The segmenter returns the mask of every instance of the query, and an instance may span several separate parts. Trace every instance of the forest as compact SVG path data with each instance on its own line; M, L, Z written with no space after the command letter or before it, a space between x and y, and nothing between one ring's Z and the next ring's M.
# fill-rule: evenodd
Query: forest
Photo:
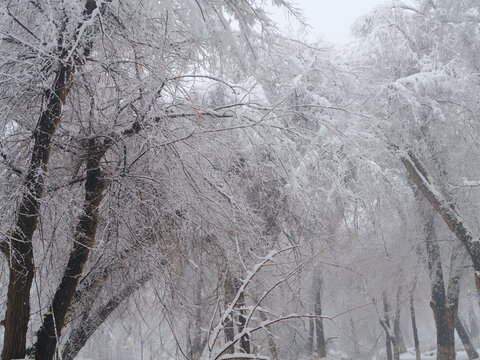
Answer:
M305 23L304 15L292 0L4 0L0 4L0 359L73 360L227 360L474 359L479 358L480 338L480 126L480 67L480 3L475 0L435 0L387 1L356 20L351 30L355 40L342 47L280 31L270 12L274 9L290 20Z

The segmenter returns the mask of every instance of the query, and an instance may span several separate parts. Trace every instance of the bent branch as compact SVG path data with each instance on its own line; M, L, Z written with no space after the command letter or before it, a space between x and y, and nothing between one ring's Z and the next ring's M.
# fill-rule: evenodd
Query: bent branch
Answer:
M424 196L442 218L450 229L465 247L472 261L474 269L474 274L477 291L480 291L480 240L474 237L459 213L455 209L453 205L447 202L439 187L435 184L431 176L428 172L425 167L412 151L408 150L407 152L400 155L400 159L407 170L409 175L420 190Z

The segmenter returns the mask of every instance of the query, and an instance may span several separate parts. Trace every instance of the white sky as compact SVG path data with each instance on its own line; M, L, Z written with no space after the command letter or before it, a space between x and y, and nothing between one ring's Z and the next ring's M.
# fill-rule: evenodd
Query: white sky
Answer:
M295 0L296 6L302 10L307 21L312 28L311 31L319 35L324 39L333 43L343 44L348 42L350 34L350 27L357 18L365 14L378 5L388 2L388 0ZM279 23L281 27L288 27L288 21L284 13L275 12L272 17Z

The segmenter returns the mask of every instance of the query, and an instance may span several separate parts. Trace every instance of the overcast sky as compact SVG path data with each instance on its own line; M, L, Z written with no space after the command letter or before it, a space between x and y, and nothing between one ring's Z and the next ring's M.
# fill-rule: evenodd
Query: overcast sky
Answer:
M349 40L350 28L356 18L367 13L373 8L378 5L388 2L388 0L295 0L297 7L301 8L308 22L312 27L312 31L320 35L326 40L335 43L343 44ZM284 14L276 12L273 17L284 27L288 25Z

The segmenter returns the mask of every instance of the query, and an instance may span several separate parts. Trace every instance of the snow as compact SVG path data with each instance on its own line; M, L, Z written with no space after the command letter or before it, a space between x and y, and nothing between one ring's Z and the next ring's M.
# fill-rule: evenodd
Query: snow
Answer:
M250 354L239 353L235 353L233 354L224 355L218 359L221 359L219 360L234 359L250 359L265 360L269 360L269 357L265 356Z
M414 360L416 359L414 349L409 349L409 351L400 355L400 359L403 360ZM436 350L430 350L432 351L427 351L422 353L421 356L422 359L436 359ZM467 353L464 351L456 351L456 359L459 360L467 360L469 359ZM477 352L480 351L480 349L477 349Z
M480 186L480 181L476 180L472 180L464 179L463 184L465 186L469 186L473 187L476 186Z

